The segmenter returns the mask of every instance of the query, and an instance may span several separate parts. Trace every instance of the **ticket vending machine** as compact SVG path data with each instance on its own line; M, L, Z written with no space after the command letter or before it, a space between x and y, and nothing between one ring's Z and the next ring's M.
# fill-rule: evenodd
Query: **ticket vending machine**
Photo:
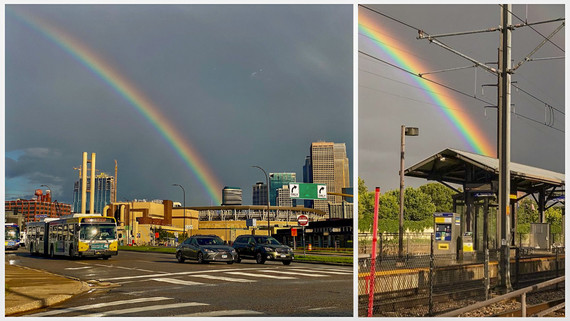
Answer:
M460 241L461 227L461 219L460 214L454 213L434 213L434 223L435 239L434 254L448 254L457 255L458 251L458 246Z

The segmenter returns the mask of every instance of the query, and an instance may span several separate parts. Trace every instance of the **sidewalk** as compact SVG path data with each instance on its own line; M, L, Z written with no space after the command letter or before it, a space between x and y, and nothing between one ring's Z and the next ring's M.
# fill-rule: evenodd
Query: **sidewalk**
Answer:
M80 281L60 276L43 271L12 265L5 261L5 314L6 316L46 307L59 303L90 289L88 284Z

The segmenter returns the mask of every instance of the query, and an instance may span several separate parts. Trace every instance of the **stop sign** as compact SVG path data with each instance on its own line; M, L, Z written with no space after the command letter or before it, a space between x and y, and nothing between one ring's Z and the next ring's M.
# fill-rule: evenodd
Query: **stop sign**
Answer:
M299 224L299 225L304 226L308 225L308 223L309 221L307 216L305 215L299 215L297 219Z

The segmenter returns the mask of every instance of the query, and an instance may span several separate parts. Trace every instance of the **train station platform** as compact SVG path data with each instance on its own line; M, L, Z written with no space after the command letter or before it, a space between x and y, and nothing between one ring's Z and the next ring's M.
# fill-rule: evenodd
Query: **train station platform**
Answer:
M5 262L5 316L17 315L17 314L54 305L69 299L74 296L87 291L91 288L87 283L47 272L13 265L8 261Z

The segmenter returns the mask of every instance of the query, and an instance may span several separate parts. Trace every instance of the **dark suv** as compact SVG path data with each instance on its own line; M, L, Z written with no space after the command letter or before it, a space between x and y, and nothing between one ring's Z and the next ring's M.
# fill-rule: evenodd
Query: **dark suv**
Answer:
M228 264L232 264L237 257L236 251L231 247L225 244L223 240L219 237L214 235L195 235L188 238L176 248L176 257L179 263L183 263L187 259L194 259L198 261L198 263L214 262L225 262Z
M269 236L241 235L236 238L233 245L238 254L236 262L240 262L242 258L248 258L255 259L258 264L262 264L267 260L278 261L282 261L284 265L290 265L294 257L293 250L288 246L282 244L274 238Z

